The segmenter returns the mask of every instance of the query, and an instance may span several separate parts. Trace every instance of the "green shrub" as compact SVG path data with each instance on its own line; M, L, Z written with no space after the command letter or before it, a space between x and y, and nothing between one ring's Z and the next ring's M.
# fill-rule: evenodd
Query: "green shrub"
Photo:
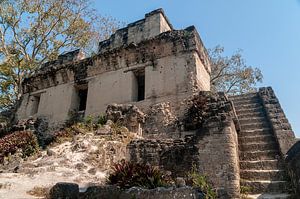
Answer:
M90 115L88 115L88 116L84 118L83 125L84 123L84 128L85 128L90 131L92 131L93 130L95 126L94 121L94 117Z
M83 128L86 130L91 131L96 130L106 124L107 120L106 116L102 115L95 117L91 115L88 115L88 116L84 118L80 115L78 113L76 110L72 110L68 112L69 118L65 123L66 127L71 127L75 125L78 127Z
M88 116L84 118L84 123L85 125L89 125L89 126L93 124L94 118L93 116L89 115Z
M100 115L95 118L92 116L87 116L85 119L85 124L88 128L92 130L96 130L106 124L107 120L105 116L104 115Z
M205 195L205 199L213 199L217 198L217 194L216 193L208 182L206 176L201 175L197 170L196 166L194 165L193 164L192 170L187 174L188 178L188 182L195 188L200 189Z
M248 186L241 186L240 189L240 193L242 194L246 194L246 195L250 193L252 190L252 188Z
M152 189L157 187L166 186L168 185L168 181L161 171L151 166L142 164L125 162L123 159L120 163L116 163L113 167L113 173L109 175L108 180L108 184L115 185L116 185L122 188L129 188L134 186L148 188L148 189Z
M97 118L97 119L96 123L100 126L102 126L106 124L107 123L107 119L106 116L102 115L99 115Z
M78 111L74 110L70 110L68 113L68 119L65 123L66 127L68 127L80 122L83 122L83 118L78 114Z
M23 158L31 155L38 151L38 142L36 136L30 131L19 131L21 132L16 132L8 135L0 139L0 161L1 163L6 155L10 154L14 154L18 149L22 149Z

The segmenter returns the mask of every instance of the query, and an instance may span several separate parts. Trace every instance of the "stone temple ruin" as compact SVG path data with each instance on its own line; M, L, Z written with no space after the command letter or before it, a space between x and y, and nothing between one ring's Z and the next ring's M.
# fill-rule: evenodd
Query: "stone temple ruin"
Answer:
M207 54L198 34L194 27L190 27L184 30L175 31L168 20L162 12L159 10L146 14L145 18L129 25L125 28L119 30L106 41L100 42L98 55L90 58L83 59L82 54L78 51L71 52L61 56L55 61L46 64L31 77L25 80L23 84L23 100L17 114L19 119L26 118L30 116L45 116L53 123L61 122L67 119L71 111L84 111L84 115L93 115L103 113L106 109L107 105L111 103L131 103L141 107L149 107L149 105L164 101L171 98L178 101L198 90L208 91L210 87L209 81L210 67Z
M23 92L22 99L16 114L18 120L41 117L47 119L50 125L61 125L75 113L83 116L107 114L110 120L116 121L120 120L130 130L139 134L144 138L133 141L127 146L128 152L128 160L150 164L171 172L175 176L181 176L195 164L200 172L206 175L217 191L220 198L240 198L240 191L242 187L250 187L252 194L270 193L279 198L286 198L290 184L287 166L284 160L287 152L296 140L293 132L274 93L272 88L261 88L258 92L229 97L222 93L215 94L210 92L210 77L211 69L209 57L197 31L194 26L181 30L174 30L162 9L158 9L145 15L145 18L130 24L126 27L118 30L107 40L100 42L98 54L92 57L85 58L79 50L63 54L56 60L45 64L30 77L23 82Z

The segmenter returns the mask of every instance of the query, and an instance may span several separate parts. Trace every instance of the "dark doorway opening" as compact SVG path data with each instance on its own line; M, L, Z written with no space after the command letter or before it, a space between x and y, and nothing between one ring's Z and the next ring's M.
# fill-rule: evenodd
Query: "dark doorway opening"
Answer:
M137 92L137 101L141 101L145 99L145 71L143 70L136 74L137 86L138 91Z
M84 111L86 110L87 98L88 93L88 89L80 89L79 91L78 89L79 103L79 107L78 111Z
M38 113L38 110L40 102L40 95L35 95L34 97L33 95L32 103L33 103L32 107L32 111L31 114L34 115Z

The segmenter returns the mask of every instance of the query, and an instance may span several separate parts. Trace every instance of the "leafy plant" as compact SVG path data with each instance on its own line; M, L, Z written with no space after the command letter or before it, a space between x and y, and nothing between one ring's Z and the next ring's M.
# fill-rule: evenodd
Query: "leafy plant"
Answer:
M113 167L113 173L109 175L108 180L108 184L116 185L122 188L129 188L135 186L147 188L152 189L154 188L168 185L168 180L163 174L161 171L153 167L148 165L135 163L127 162L124 160L120 161L122 162L116 163Z
M90 131L96 130L106 124L107 120L105 116L101 115L95 117L91 115L88 115L88 116L84 118L80 117L76 111L74 110L73 110L69 112L69 118L67 122L66 123L66 127L70 127L69 128L74 130L74 128L78 130L78 128Z
M209 184L207 179L206 176L200 174L197 170L196 166L194 165L193 164L192 170L187 174L188 178L188 182L195 188L197 188L201 190L205 195L205 199L213 199L217 198L217 194L216 193L213 189L211 185Z
M80 122L83 122L83 120L80 116L76 110L70 110L68 113L68 119L65 123L65 124L67 127L71 126Z
M94 129L94 117L90 115L88 116L84 119L84 124L86 128L87 126L87 129L92 130Z
M102 126L106 124L107 123L107 119L106 116L102 115L99 115L97 118L97 119L96 123L100 126Z
M89 125L93 124L93 120L94 120L93 116L90 115L88 116L84 119L84 123L87 125Z
M240 189L240 193L243 194L249 194L249 191L250 193L252 189L250 188L252 187L247 186L241 186Z
M36 137L32 132L28 131L19 131L21 132L16 132L8 135L0 139L0 162L4 161L3 160L7 155L15 153L18 149L22 149L23 157L26 157L31 155L38 151L38 142Z

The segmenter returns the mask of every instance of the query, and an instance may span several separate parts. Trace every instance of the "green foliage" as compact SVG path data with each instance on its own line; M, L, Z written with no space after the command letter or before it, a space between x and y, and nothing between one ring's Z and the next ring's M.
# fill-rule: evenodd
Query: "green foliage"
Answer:
M215 48L209 50L209 54L211 62L211 81L212 91L223 92L234 95L236 94L240 94L253 91L256 89L255 87L258 82L262 82L263 76L260 69L247 65L242 57L241 52L239 51L231 56L229 57L223 55L224 51L224 48L220 46L216 46Z
M10 154L14 154L18 149L22 149L23 157L26 157L31 155L38 151L38 144L36 136L31 132L29 131L19 131L21 132L16 132L8 135L0 139L0 162L2 162L4 157Z
M98 41L106 38L118 28L121 24L111 17L104 17L99 15L92 7L93 0L7 0L1 1L0 12L0 104L2 109L13 104L15 100L19 99L21 94L21 82L28 76L34 73L34 71L44 63L50 61L57 59L58 55L62 52L80 48L84 49L89 55L96 51Z
M93 124L94 117L90 115L88 116L85 118L84 117L84 122L86 125L90 125Z
M94 117L90 115L88 116L85 118L84 117L84 122L83 122L86 128L90 130L93 130L95 125L94 124Z
M68 127L73 125L77 123L83 122L83 120L80 116L76 110L70 110L68 113L68 119L65 123L66 126Z
M252 187L246 186L241 186L240 189L240 193L242 194L246 194L246 195L250 193L252 189L250 188Z
M155 168L148 165L133 163L125 162L123 159L120 163L116 163L113 167L113 173L109 175L108 180L108 184L115 185L116 185L122 188L129 188L134 186L147 188L152 189L158 187L166 186L168 185L168 181L166 177L164 176L162 172Z
M99 115L101 116L94 117L90 115L85 118L84 118L83 122L79 123L83 129L84 128L85 128L90 131L96 130L106 124L107 121L105 116Z
M96 123L100 126L102 126L106 124L107 123L107 119L106 116L102 115L99 115L97 118L97 119Z
M188 178L188 182L195 188L197 188L201 190L205 195L205 199L213 199L217 198L217 194L216 193L208 182L206 176L201 175L197 170L196 166L194 165L193 164L192 170L187 174Z
M97 129L102 126L106 124L107 121L106 116L102 115L97 116L95 117L91 115L88 115L88 116L84 118L80 117L80 116L76 110L71 110L70 112L69 110L68 117L69 118L66 122L66 126L71 126L76 124L80 124L83 128L84 127L88 128L92 130L93 129Z

